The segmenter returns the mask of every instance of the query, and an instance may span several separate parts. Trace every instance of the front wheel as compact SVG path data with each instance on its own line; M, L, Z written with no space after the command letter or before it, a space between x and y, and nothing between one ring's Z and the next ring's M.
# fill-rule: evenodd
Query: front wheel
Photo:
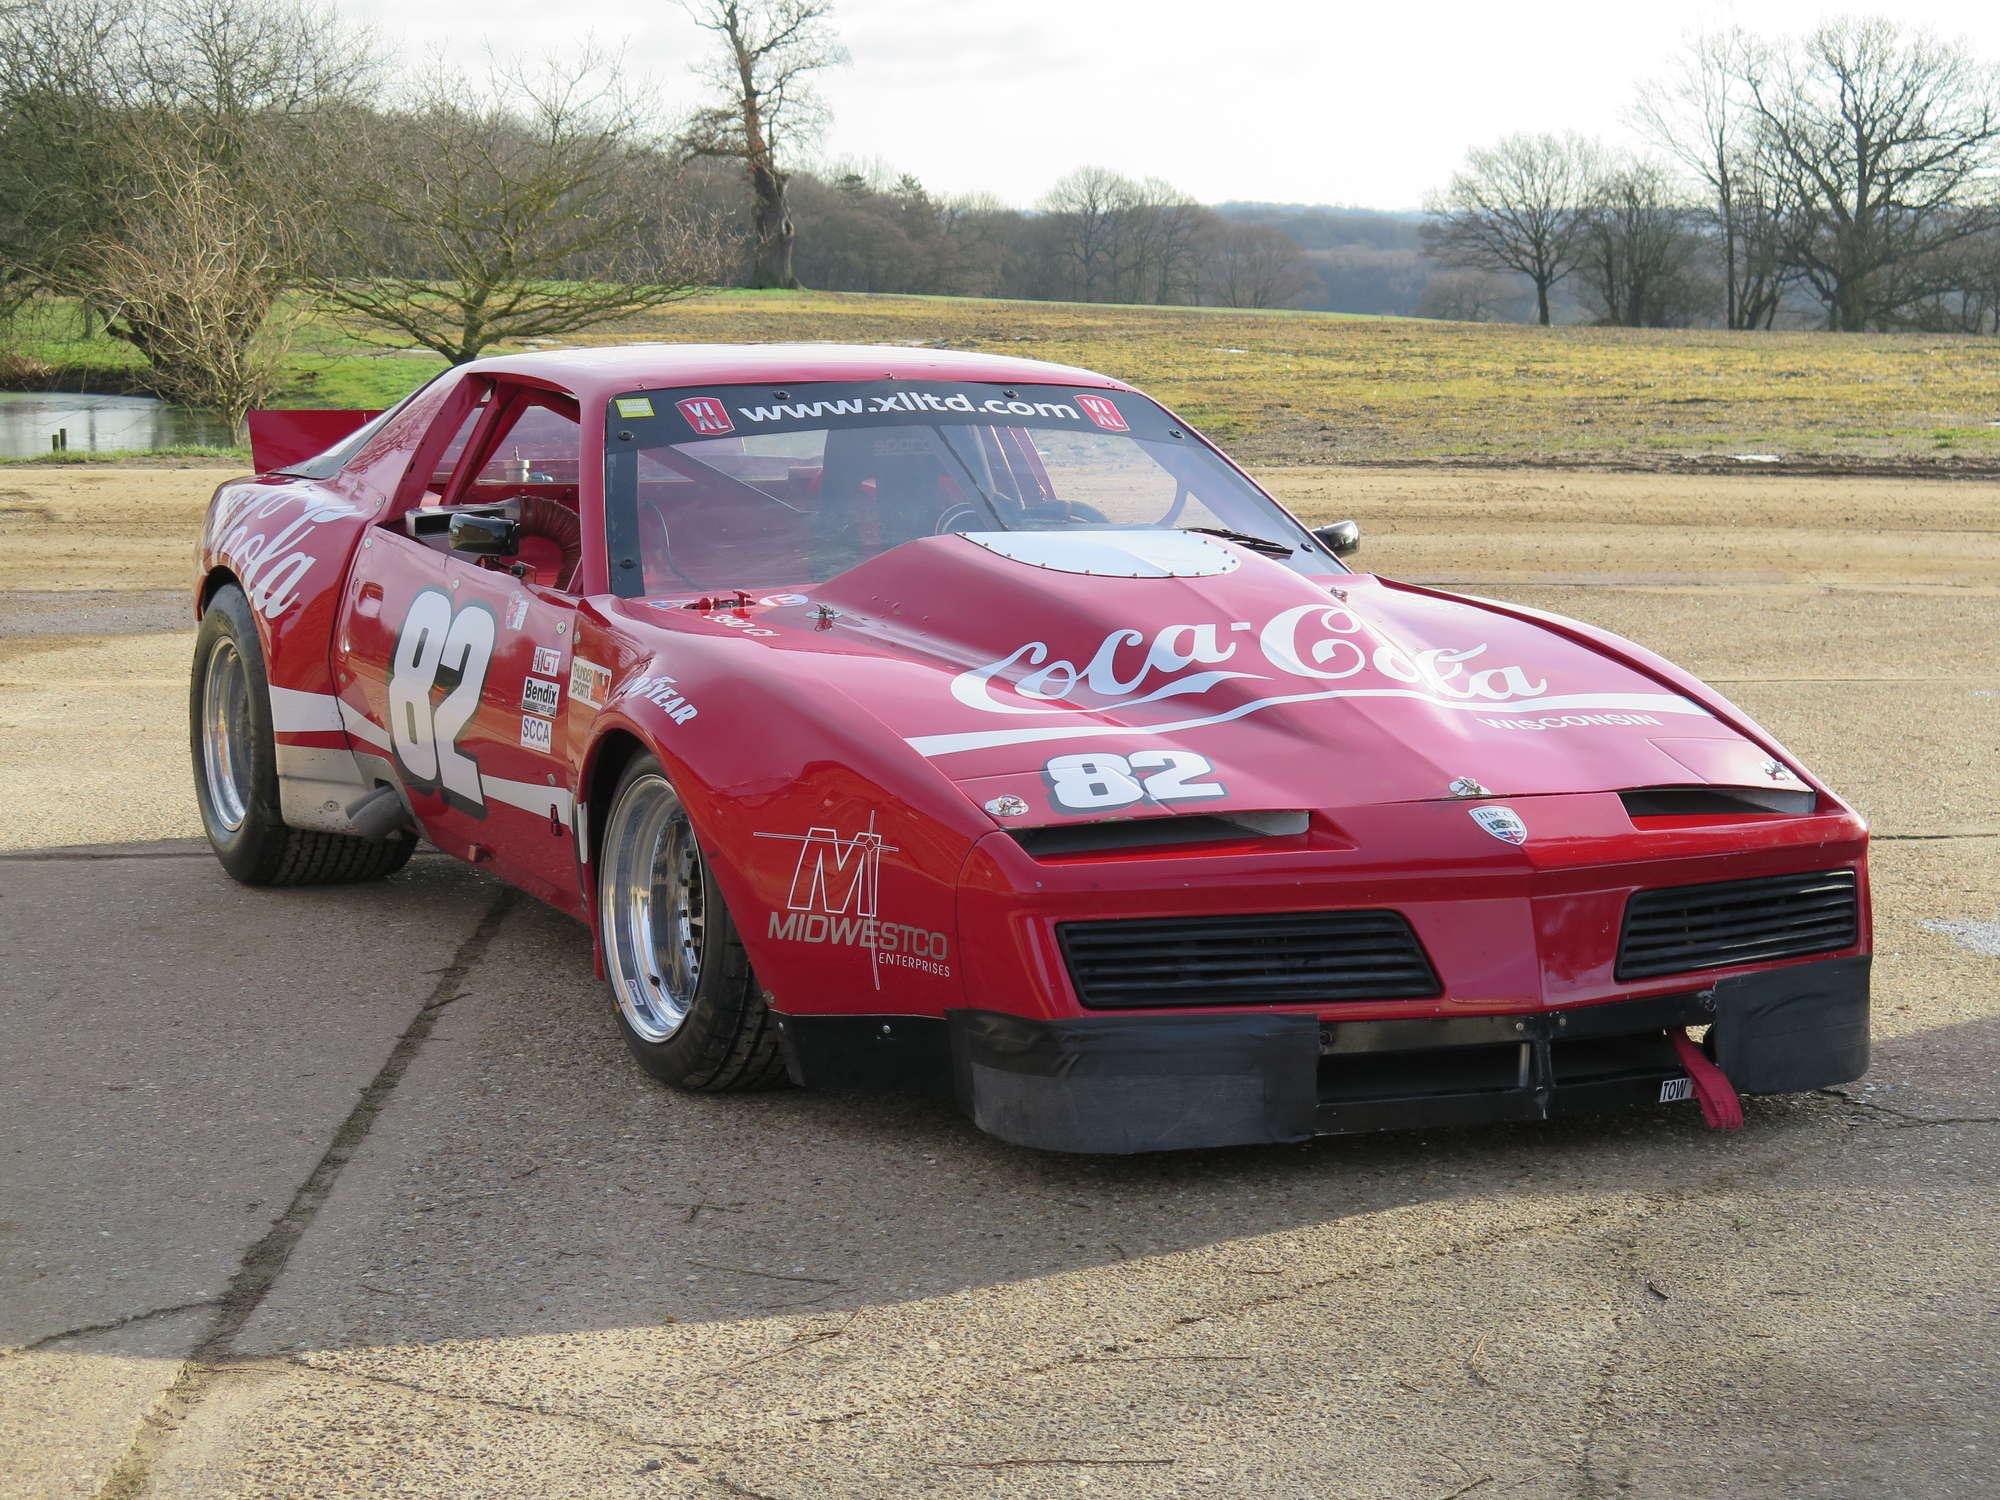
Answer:
M599 858L597 903L600 940L621 1032L634 1056L654 1077L685 1090L715 1092L771 1086L785 1076L775 1022L760 995L750 964L686 811L655 757L642 754L627 768L614 795Z
M328 884L381 877L403 867L414 850L414 840L404 836L380 842L331 832L294 829L282 820L267 673L259 635L247 600L240 587L222 587L208 603L197 637L190 692L191 749L197 801L205 832L226 872L249 885Z

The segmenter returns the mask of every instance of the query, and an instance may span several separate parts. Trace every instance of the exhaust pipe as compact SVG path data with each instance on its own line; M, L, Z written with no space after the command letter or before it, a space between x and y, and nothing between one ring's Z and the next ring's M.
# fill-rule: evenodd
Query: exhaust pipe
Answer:
M384 784L347 805L344 811L356 835L372 841L383 842L399 833L415 838L419 831L413 817L395 787Z

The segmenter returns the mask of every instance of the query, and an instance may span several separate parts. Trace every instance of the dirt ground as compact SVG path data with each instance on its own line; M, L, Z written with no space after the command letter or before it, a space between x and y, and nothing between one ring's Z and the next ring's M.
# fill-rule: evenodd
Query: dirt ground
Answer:
M328 893L237 889L196 844L184 727L190 545L212 471L0 469L0 889L0 1495L42 1495L1247 1496L1990 1496L2000 1452L1991 1399L2000 1374L2000 1161L2000 483L1444 470L1281 470L1265 477L1304 514L1361 520L1366 566L1575 614L1632 636L1713 680L1868 813L1876 834L1876 1056L1868 1080L1833 1094L1749 1102L1741 1135L1710 1135L1690 1110L1133 1160L1046 1157L999 1146L941 1106L821 1095L694 1099L653 1088L623 1057L578 927L434 855L391 883Z

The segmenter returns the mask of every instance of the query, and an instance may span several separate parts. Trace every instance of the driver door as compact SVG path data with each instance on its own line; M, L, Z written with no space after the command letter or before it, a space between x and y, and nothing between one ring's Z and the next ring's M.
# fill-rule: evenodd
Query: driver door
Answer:
M414 498L373 530L352 572L336 641L337 667L351 732L372 742L430 841L567 910L578 906L570 756L561 712L577 599L568 587L575 563L542 530L525 535L519 559L479 558L451 551L447 533L449 512L507 510L546 522L564 508L574 515L581 451L574 401L501 382L457 421L471 424L458 457L427 461L421 452L407 488ZM443 464L417 479L416 468Z

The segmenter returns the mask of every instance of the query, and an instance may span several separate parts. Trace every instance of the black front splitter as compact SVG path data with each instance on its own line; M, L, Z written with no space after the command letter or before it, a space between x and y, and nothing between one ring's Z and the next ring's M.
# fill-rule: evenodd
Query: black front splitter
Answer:
M1057 1151L1122 1153L1303 1140L1316 1135L1529 1120L1690 1099L1692 1086L1667 1035L1680 1027L1710 1026L1708 1049L1741 1093L1783 1093L1824 1087L1860 1076L1868 1064L1868 959L1864 956L1796 963L1663 996L1509 1015L1417 1017L1339 1023L1288 1014L1201 1015L1134 1014L1039 1021L990 1010L953 1010L943 1021L903 1017L780 1017L786 1056L795 1080L815 1087L910 1087L952 1093L980 1127L1014 1144Z

